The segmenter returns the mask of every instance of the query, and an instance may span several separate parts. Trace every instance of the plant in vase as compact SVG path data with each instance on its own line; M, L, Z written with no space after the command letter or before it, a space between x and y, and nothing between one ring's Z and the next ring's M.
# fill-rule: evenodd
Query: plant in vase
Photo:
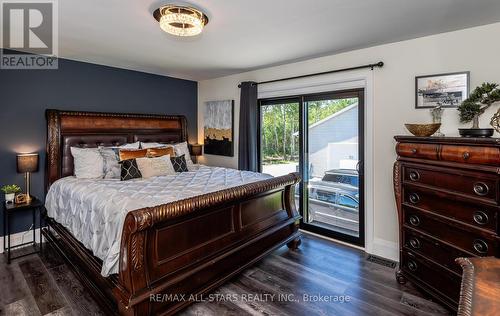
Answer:
M432 117L432 122L435 124L441 124L441 121L444 110L442 107L442 106L438 101L438 105L430 110ZM438 130L433 134L433 136L442 137L446 136L441 132L441 125Z
M18 185L12 184L14 185L5 185L2 187L0 189L5 195L5 200L7 203L11 203L13 202L15 198L15 194L21 191L21 189Z
M500 91L498 88L498 84L494 83L483 83L482 85L477 87L471 92L470 96L459 105L457 109L459 113L461 123L465 123L472 122L473 124L472 128L468 129L459 129L460 136L471 137L489 137L493 135L493 128L479 128L479 117L494 103L500 101Z

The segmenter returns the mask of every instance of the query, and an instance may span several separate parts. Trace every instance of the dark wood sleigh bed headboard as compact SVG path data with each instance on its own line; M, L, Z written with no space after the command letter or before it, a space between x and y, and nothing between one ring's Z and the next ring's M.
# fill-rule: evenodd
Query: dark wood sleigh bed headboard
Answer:
M138 141L147 142L174 143L187 141L187 126L186 117L178 115L134 114L67 111L46 109L47 131L46 158L46 191L53 182L63 177L73 175L73 158L70 151L70 147L76 147L89 148L101 146L117 146Z

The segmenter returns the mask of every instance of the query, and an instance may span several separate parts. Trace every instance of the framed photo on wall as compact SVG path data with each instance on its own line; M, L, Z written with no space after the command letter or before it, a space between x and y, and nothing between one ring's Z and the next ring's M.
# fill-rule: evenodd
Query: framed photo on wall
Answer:
M205 102L204 121L204 153L206 154L226 156L234 157L234 100L223 100L221 101L211 101Z
M415 78L415 84L416 88L415 107L416 109L425 108L432 108L439 105L442 107L456 107L468 97L470 84L470 72L455 72L457 73L437 74L435 75L419 76Z

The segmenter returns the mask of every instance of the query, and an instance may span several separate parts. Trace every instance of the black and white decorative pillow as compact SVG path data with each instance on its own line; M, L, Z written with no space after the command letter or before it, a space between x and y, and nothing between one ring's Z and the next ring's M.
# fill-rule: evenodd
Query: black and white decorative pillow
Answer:
M176 156L180 156L185 155L186 164L190 170L193 166L194 165L190 155L189 148L187 142L183 142L181 143L173 144L176 155Z
M125 160L121 162L120 161L121 167L121 181L124 181L137 178L142 178L142 175L138 167L137 163L135 159L128 159L130 160Z
M189 171L187 165L185 157L185 155L180 155L182 156L178 156L172 157L170 158L175 171L176 172L185 172Z

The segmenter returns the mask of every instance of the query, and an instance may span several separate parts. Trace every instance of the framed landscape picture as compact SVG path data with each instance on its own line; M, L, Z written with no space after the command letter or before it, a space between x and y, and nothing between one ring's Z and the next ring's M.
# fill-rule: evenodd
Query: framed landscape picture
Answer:
M470 72L458 72L456 73L441 74L425 76L419 76L415 78L416 91L415 104L415 108L432 108L439 105L442 107L456 107L469 96Z
M204 153L206 154L226 156L234 156L234 143L233 139L234 135L234 100L225 100L221 101L213 101L205 102L204 123Z

